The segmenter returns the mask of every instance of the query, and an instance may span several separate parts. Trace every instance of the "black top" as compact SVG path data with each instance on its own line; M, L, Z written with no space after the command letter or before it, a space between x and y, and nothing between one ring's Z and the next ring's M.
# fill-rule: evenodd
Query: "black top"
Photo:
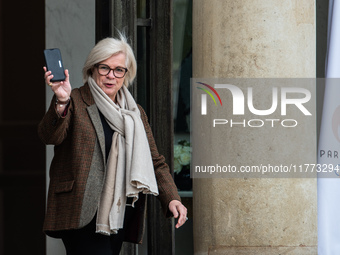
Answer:
M111 129L105 118L103 114L99 111L100 116L104 132L105 138L105 153L106 161L107 161L111 147L112 143L112 137L114 133L114 130Z

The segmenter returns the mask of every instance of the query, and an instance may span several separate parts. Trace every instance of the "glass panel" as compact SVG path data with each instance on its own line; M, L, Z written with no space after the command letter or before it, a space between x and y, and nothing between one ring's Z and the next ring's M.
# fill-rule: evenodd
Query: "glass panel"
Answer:
M192 76L192 0L174 0L173 3L173 98L174 134L174 176L183 204L188 208L188 221L180 228L175 230L175 254L180 255L193 254L193 223L192 218L193 214L192 205L192 179L190 179L190 159L191 155L190 136L190 79Z
M174 125L174 158L174 168L176 185L180 191L190 191L192 188L192 181L190 178L190 100L190 79L192 76L192 0L175 0L173 3L174 18L173 19L173 101L174 109L173 107Z
M139 26L137 26L137 52L136 56L137 64L137 78L136 76L137 84L137 101L143 108L148 116L150 112L149 105L149 87L148 85L150 80L149 73L149 57L149 50L147 38L148 28ZM149 14L147 9L149 9L149 2L146 0L137 0L137 18L147 18ZM137 248L138 249L136 254L148 254L148 236L147 223L144 236L142 244L138 245Z
M137 27L137 83L137 100L139 104L143 107L147 114L149 113L148 96L149 86L147 86L149 80L148 73L148 51L146 38L147 28L145 27Z
M137 3L137 18L147 18L147 12L146 10L147 0L138 0Z

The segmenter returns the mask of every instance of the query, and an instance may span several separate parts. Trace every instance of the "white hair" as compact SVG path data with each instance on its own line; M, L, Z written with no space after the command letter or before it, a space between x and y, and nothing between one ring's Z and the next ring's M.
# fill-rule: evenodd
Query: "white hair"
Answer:
M107 38L100 41L96 44L89 54L85 63L82 71L83 75L83 81L87 82L89 76L92 76L93 69L95 65L119 53L125 53L125 63L128 70L125 77L124 84L127 88L132 83L136 75L136 71L137 67L136 60L131 46L127 43L127 39L125 35L119 32L119 39L113 38Z

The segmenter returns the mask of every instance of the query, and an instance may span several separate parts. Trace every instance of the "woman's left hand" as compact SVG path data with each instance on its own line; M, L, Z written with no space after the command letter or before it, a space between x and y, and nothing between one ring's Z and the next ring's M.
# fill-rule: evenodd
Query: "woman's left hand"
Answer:
M172 213L174 217L174 218L178 218L177 225L176 223L176 228L178 228L180 227L186 222L187 218L187 209L180 201L176 200L172 200L169 204L169 209Z

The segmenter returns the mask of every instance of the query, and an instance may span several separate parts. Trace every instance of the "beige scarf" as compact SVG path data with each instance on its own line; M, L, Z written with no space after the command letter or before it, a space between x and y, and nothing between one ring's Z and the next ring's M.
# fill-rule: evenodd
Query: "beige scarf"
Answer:
M97 225L96 232L108 235L117 233L119 229L123 228L125 210L127 197L133 197L132 207L138 199L138 193L158 195L158 191L149 144L147 138L143 123L140 117L140 113L136 103L127 88L123 85L117 94L117 105L113 102L95 82L92 77L88 77L88 83L96 104L98 108L104 116L110 127L115 131L112 140L112 144L108 159L105 179L102 193L97 213Z

